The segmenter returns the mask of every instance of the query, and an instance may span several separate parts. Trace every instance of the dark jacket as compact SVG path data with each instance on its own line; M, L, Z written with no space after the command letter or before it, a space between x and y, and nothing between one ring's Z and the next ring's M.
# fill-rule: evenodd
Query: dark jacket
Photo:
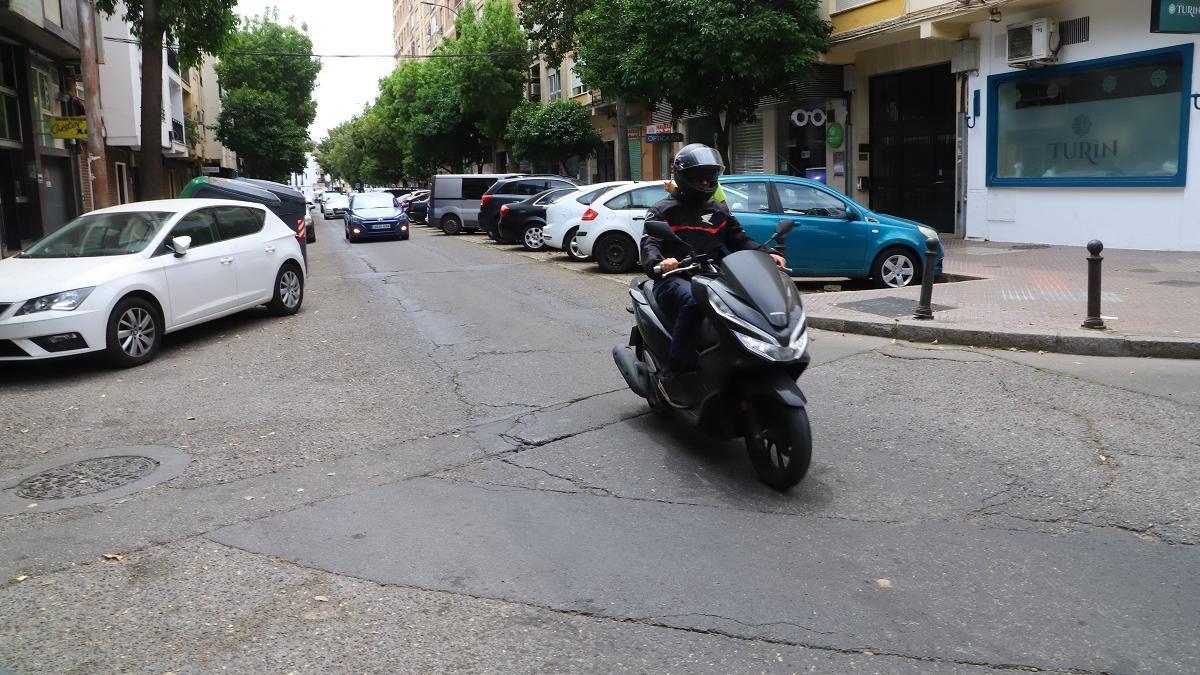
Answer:
M682 259L693 252L713 254L718 257L741 250L757 250L772 252L770 248L760 245L747 234L741 225L724 204L710 200L705 202L682 201L676 194L672 194L650 207L645 220L661 220L667 222L678 237L692 249L673 241L643 235L641 243L641 257L644 270L652 277L657 277L652 268L667 258Z

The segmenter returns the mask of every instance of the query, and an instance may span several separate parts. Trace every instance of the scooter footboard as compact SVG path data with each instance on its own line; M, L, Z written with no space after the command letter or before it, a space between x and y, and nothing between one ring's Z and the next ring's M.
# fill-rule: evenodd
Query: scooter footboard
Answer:
M789 407L798 408L806 407L807 401L796 380L786 373L777 371L764 371L747 378L739 383L738 391L744 399L771 398Z

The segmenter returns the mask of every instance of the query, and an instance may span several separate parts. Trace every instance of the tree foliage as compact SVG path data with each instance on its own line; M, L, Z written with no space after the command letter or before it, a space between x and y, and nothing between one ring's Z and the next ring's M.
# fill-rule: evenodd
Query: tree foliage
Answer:
M254 177L282 180L291 172L302 171L306 165L306 152L312 147L306 131L316 115L316 104L312 97L321 63L312 57L312 43L305 26L281 25L276 10L259 17L245 19L230 42L231 52L216 65L216 72L225 92L222 98L222 110L217 123L217 138L244 160L248 173ZM281 52L289 55L267 54L263 52Z
M602 138L598 130L592 126L588 112L579 104L569 101L557 101L545 106L527 102L523 103L513 111L508 124L507 135L511 142L514 155L540 166L552 165L561 173L565 173L565 161L572 157L587 158L596 153L602 144Z
M555 67L559 66L565 57L577 48L577 18L592 7L593 0L519 0L521 25L529 40L533 42L536 50L548 64Z
M470 11L461 12L456 23L457 38L446 41L446 52L471 55L449 60L457 83L462 112L491 144L499 141L503 135L509 115L523 99L530 57L525 36L522 32L511 2L507 0L486 0L478 18Z
M239 21L234 11L238 0L156 0L157 22L161 27L162 33L157 35L156 44L177 45L181 67L196 66L203 53L216 54L223 52ZM95 0L95 6L98 11L108 16L115 14L118 8L124 7L123 20L131 26L133 35L142 41L147 26L144 0Z
M830 24L820 16L821 0L675 0L667 12L657 0L596 0L577 19L581 79L589 86L631 100L668 102L677 116L693 113L709 115L718 127L718 148L728 161L729 132L733 125L753 120L759 99L768 96L783 96L807 76L811 67L829 47ZM683 36L669 40L662 36Z

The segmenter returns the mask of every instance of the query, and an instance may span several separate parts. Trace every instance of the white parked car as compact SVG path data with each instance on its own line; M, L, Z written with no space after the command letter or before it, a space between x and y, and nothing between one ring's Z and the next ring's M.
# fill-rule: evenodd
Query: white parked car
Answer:
M31 360L105 350L113 364L124 367L144 364L156 355L164 334L259 305L278 315L296 314L303 300L306 269L295 233L267 208L252 203L209 199L178 199L132 203L86 213L30 246L20 255L0 261L0 361Z
M629 272L636 268L639 262L640 244L647 209L668 196L665 184L661 181L635 183L618 187L604 193L592 203L580 218L581 223L574 239L581 254L594 258L602 271L610 273Z
M546 225L541 232L546 246L562 250L574 261L586 261L588 257L582 254L574 240L581 223L580 219L594 200L615 187L632 184L632 181L616 181L584 186L580 186L580 194L561 199L546 208Z

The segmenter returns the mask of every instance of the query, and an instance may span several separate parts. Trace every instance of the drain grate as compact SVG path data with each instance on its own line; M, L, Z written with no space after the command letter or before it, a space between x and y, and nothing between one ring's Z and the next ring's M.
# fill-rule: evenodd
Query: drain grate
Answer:
M880 297L843 303L839 303L838 307L845 308L860 312L891 318L898 318L908 315L912 315L918 304L915 300L893 297ZM934 312L953 309L954 307L934 304L930 306Z
M1200 281L1182 280L1173 280L1167 280L1155 282L1150 282L1154 285L1158 285L1183 288L1200 287Z
M60 466L44 471L26 479L18 485L15 492L21 498L34 500L65 499L109 491L139 480L149 475L159 466L159 462L149 457L129 455L121 455L88 459Z
M1016 244L1009 247L1010 250L1034 250L1049 249L1051 245L1039 244Z

